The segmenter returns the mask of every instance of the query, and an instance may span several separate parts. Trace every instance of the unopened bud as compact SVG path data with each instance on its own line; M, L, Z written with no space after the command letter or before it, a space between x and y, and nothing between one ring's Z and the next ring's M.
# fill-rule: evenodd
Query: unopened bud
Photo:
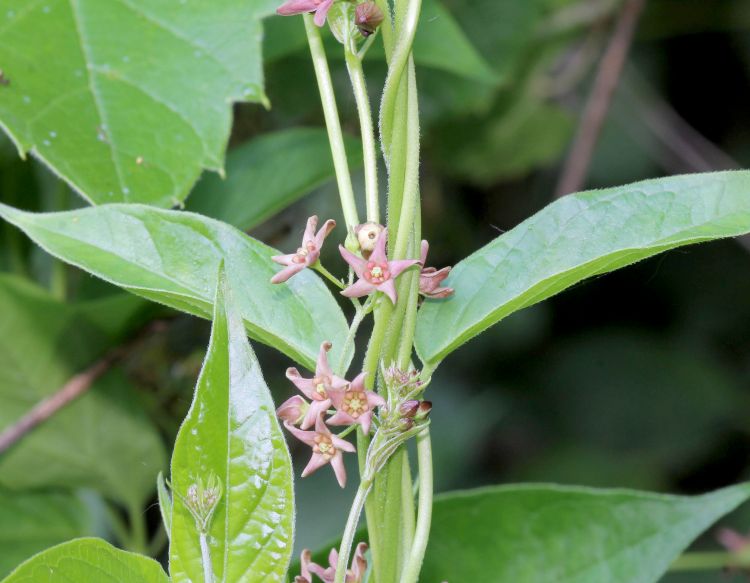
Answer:
M357 5L355 13L355 23L363 37L367 37L374 33L383 21L384 17L383 12L374 2L368 1Z
M281 420L289 422L293 425L297 425L302 422L309 408L309 404L300 395L295 395L282 404L277 410L277 415Z
M420 407L420 401L416 400L409 400L401 404L399 410L401 417L406 418L414 418L418 411Z
M425 419L429 416L432 409L432 405L431 401L421 401L415 416L415 420L421 420Z
M357 238L361 252L365 258L369 257L370 253L374 250L378 237L385 227L377 223L372 222L368 222L356 226L354 229L355 234Z
M203 532L207 531L214 513L222 496L222 486L221 481L213 471L205 482L200 478L188 487L185 497L183 501L195 520L198 528Z

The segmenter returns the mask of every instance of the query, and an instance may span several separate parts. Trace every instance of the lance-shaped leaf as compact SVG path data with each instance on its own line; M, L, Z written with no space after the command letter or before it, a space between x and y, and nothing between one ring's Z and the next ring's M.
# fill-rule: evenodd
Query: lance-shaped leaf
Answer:
M455 266L445 284L457 290L451 299L425 302L418 317L416 345L422 359L434 365L462 344L513 312L545 299L588 277L608 272L670 249L684 245L750 233L750 171L697 174L650 180L625 186L567 196L550 205L515 228L499 237Z
M49 547L87 534L91 528L91 518L85 505L75 495L58 492L12 492L0 490L0 574L3 578L22 562Z
M262 31L259 19L272 11L275 3L269 0L217 0L210 2L190 2L137 0L0 0L3 24L0 30L0 55L5 83L0 89L0 123L22 154L31 151L91 202L144 202L168 207L182 201L203 168L220 171L231 123L233 101L265 101L260 50Z
M73 582L120 583L169 583L169 578L157 562L144 556L119 550L101 539L85 538L61 544L35 556L24 563L1 583L69 583Z
M332 341L334 354L339 355L348 332L347 323L334 297L319 278L309 270L299 274L282 286L269 283L277 268L270 258L278 252L226 224L191 213L162 210L140 205L117 204L59 213L37 214L28 213L0 204L0 215L23 230L34 241L53 255L139 295L203 317L211 316L216 287L216 275L221 260L225 263L227 276L236 294L239 311L251 336L280 350L313 370L321 342Z
M502 583L656 583L688 545L718 519L730 512L750 497L750 485L744 484L696 497L673 496L624 490L597 490L588 488L533 485L495 487L445 495L435 500L430 541L421 580L466 583L477 581Z
M236 583L280 581L285 574L292 549L294 508L291 459L275 414L274 405L255 356L247 341L241 318L234 305L235 292L229 288L222 273L215 304L214 322L209 347L197 385L193 404L178 434L173 455L171 480L173 495L170 558L170 572L174 582L203 581L204 566L196 521L186 505L191 499L191 487L209 484L212 478L218 478L218 499L207 529L207 538L213 571L217 581Z

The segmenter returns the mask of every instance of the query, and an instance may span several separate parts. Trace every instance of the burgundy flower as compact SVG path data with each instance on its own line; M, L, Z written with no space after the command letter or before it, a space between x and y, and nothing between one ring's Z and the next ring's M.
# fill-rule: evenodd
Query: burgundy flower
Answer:
M302 377L297 369L293 367L287 368L286 377L293 382L302 393L312 401L301 423L301 429L307 429L315 423L319 415L324 414L330 407L332 403L330 392L334 389L344 388L349 384L346 380L333 374L328 362L327 353L332 346L330 342L322 342L316 366L315 377L308 379Z
M360 424L365 434L369 434L371 422L375 407L385 405L385 400L374 392L365 390L365 384L366 373L363 372L345 387L332 390L330 394L333 404L337 411L326 423L333 426Z
M357 5L355 12L355 23L362 35L367 37L374 33L384 20L383 12L380 9L374 2L368 1Z
M330 462L340 486L345 488L346 480L346 473L342 452L348 452L352 453L356 451L355 447L350 443L333 435L323 421L323 416L319 415L315 423L315 431L304 431L295 427L286 421L284 426L298 439L312 448L313 452L310 460L302 473L303 478L311 474Z
M329 554L329 567L324 568L316 564L311 562L310 551L306 550L302 552L302 575L295 578L295 583L312 583L311 573L316 575L325 583L334 583L339 555L336 549L332 549ZM367 569L367 562L364 555L368 548L367 543L359 543L356 548L352 559L351 568L346 571L345 578L345 583L361 583Z
M378 235L375 247L367 260L355 255L340 245L339 250L345 261L351 266L358 277L358 281L340 292L347 297L360 297L371 294L375 291L381 291L389 297L393 304L398 300L394 281L404 270L420 262L416 260L398 260L388 261L386 254L386 230Z
M276 411L278 417L284 421L291 423L293 425L297 425L303 421L310 407L310 405L300 395L295 395L283 403Z
M424 267L429 248L428 242L424 239L421 243L421 260L422 268L420 274L419 292L425 296L430 298L437 299L448 297L454 293L454 289L446 287L440 287L441 282L450 274L451 267L445 267L439 270L433 267Z
M315 232L318 222L318 216L312 216L308 218L307 224L302 241L302 246L297 249L296 253L292 254L273 256L271 259L275 262L287 266L271 278L271 282L275 284L284 282L307 267L310 267L318 261L320 254L320 250L325 239L336 225L334 220L327 220L317 234Z
M325 23L328 13L335 0L288 0L277 9L277 14L285 16L293 15L311 12L315 13L314 23L321 28Z

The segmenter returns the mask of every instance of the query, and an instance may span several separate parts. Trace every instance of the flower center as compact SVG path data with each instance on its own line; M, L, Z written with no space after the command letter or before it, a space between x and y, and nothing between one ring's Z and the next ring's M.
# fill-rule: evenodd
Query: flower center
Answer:
M376 263L371 261L366 264L366 268L364 274L365 279L371 283L376 284L382 283L390 278L390 273L388 263Z
M327 390L330 385L330 380L325 376L321 375L313 378L313 386L317 394L323 399L328 398Z
M292 260L294 263L301 264L306 262L309 255L317 251L317 247L315 245L312 241L308 241L298 248Z
M342 407L346 413L350 415L352 418L356 419L363 413L369 410L369 407L365 393L360 391L350 391L345 394Z
M328 436L319 432L314 439L315 444L313 448L314 453L322 455L326 461L330 461L336 452L336 449L332 442L332 439Z

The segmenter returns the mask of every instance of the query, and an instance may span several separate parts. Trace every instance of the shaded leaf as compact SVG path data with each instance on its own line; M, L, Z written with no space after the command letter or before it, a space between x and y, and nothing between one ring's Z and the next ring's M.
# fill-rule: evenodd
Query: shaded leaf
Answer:
M526 485L488 488L440 496L435 501L430 541L421 580L461 583L489 580L499 583L655 583L688 545L709 526L750 497L750 485L744 484L697 497L672 496L624 490L608 490L540 485Z
M173 509L170 554L170 572L175 582L203 580L203 568L196 522L185 505L188 489L201 480L206 484L212 475L219 478L223 493L207 532L214 574L218 580L245 583L279 580L284 576L292 549L294 510L293 483L291 459L278 423L273 402L256 358L247 341L241 318L234 305L233 294L228 288L222 271L216 301L211 339L191 408L178 434L172 460L172 486L175 493Z
M1 583L68 583L72 582L121 583L169 583L169 579L159 564L150 558L117 549L103 540L91 538L84 538L59 545L43 552L24 563Z
M200 181L191 195L187 206L189 210L229 223L244 231L251 229L319 186L335 177L327 133L324 129L312 128L296 128L262 135L230 151L227 157L226 180L214 175L207 175ZM346 144L351 169L362 165L361 147L356 139L348 139Z
M719 172L657 179L614 188L580 193L562 198L495 240L456 265L446 284L456 289L455 295L447 300L426 302L419 312L416 339L417 349L423 360L435 364L463 343L513 312L543 300L586 278L611 271L664 251L681 246L750 232L750 172Z
M140 205L109 205L61 213L31 214L0 204L0 215L23 230L38 244L53 255L141 296L202 317L211 316L219 263L224 260L233 289L237 290L238 308L252 337L276 348L309 368L313 368L321 342L325 340L333 342L333 353L339 355L348 332L348 325L336 301L323 282L308 269L281 285L273 285L269 281L279 267L270 260L274 250L223 223L191 213L162 210Z
M0 121L22 154L31 151L91 202L142 202L169 207L183 200L203 168L221 170L232 118L232 101L264 101L260 48L262 31L259 19L272 11L274 1L218 0L210 3L156 2L145 0L2 0L0 10L5 17L0 34L0 59L8 83L0 92Z

